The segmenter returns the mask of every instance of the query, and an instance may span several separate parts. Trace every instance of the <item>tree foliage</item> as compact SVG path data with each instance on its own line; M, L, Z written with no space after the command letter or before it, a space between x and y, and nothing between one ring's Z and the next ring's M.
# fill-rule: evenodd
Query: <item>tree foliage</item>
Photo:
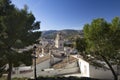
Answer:
M119 54L120 56L119 52L120 44L119 46L120 42L120 19L117 17L113 19L111 23L106 22L105 20L100 18L101 19L97 19L93 20L94 21L90 24L86 24L84 27L84 38L86 39L87 45L87 51L90 52L100 52L95 54L99 55L97 54L100 54L105 55L108 59L112 61L114 60L115 64L116 62L120 63L118 62L119 58Z
M119 46L120 42L120 19L119 17L115 17L112 21L113 22L109 23L102 18L95 19L90 23L92 24L86 24L84 27L84 37L86 41L87 45L86 49L87 53L88 53L92 56L98 60L103 61L105 61L108 65L112 71L114 76L116 77L116 73L114 71L112 67L112 63L114 65L120 64L120 44Z
M11 74L12 66L17 66L23 63L29 65L31 65L31 62L28 61L31 61L31 57L30 56L32 52L30 51L25 52L20 54L21 53L17 53L19 52L14 49L24 48L30 45L33 45L40 36L40 32L39 31L35 31L33 30L37 30L41 27L38 26L40 26L40 22L35 21L35 19L34 15L30 12L28 11L26 7L22 9L19 9L14 6L11 2L10 0L0 0L0 65L4 66L5 64L9 64L9 68L8 70L9 72L8 77L9 77L8 79L10 80L11 78Z
M84 53L86 49L86 43L84 38L77 38L76 41L76 48L79 52Z

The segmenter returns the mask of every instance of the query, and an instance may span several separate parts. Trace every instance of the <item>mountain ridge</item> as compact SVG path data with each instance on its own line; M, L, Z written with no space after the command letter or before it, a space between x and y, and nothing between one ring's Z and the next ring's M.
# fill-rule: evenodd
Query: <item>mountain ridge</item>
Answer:
M64 39L77 36L81 35L79 36L83 36L83 30L79 30L69 29L64 29L62 30L50 30L42 31L42 35L41 36L42 38L51 39L55 39L57 33L60 32L61 32L61 33L63 36L63 38L66 38Z

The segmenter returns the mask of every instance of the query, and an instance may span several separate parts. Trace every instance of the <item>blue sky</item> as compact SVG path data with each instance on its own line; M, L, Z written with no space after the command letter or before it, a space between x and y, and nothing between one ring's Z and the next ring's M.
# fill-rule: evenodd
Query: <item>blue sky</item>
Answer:
M110 21L116 16L120 16L120 0L12 0L12 3L16 5L16 7L17 7L21 9L25 4L29 7L29 11L33 11L32 12L36 18L36 21L41 21L41 30L53 30L70 29L77 29L79 30L83 28L84 24L89 23L94 19L97 18L104 18L108 21Z

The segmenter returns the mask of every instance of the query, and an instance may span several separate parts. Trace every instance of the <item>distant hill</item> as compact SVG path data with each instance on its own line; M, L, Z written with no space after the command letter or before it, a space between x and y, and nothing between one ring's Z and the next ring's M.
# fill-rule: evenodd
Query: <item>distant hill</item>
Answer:
M42 35L41 36L42 38L51 39L55 39L57 33L60 32L62 33L60 34L62 34L64 39L68 38L66 39L73 37L79 36L83 36L83 31L81 30L74 30L70 29L67 29L63 30L54 30L42 31Z

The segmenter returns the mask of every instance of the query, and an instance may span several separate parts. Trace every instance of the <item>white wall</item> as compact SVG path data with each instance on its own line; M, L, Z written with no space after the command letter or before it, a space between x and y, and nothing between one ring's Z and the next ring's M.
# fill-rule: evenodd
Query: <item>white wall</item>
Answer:
M40 63L41 64L37 64L36 69L38 74L40 74L42 75L43 73L45 75L48 75L46 74L48 73L40 71L42 70L50 68L50 59L49 59L45 61ZM20 71L20 67L19 70L16 71L17 74L15 74L11 77L32 77L33 76L33 72L25 73L20 74L19 71ZM55 62L62 60L58 58L54 58ZM34 67L30 68L33 69L33 68ZM23 69L26 70L28 69ZM42 74L41 73L42 72L42 73Z
M36 66L37 73L38 73L43 69L49 68L50 66L50 59L47 60L43 62L42 62ZM12 78L13 77L32 77L33 76L33 72L24 73L20 74L19 71L21 70L16 71L17 73L18 74L13 74ZM26 68L25 70L27 70ZM32 66L32 68L33 68L33 67ZM19 67L19 69L20 69L20 68Z
M40 76L53 76L66 74L70 73L74 73L79 71L79 68L77 67L73 67L75 68L69 68L63 69L59 69L47 71L42 71L38 73L36 73Z
M89 70L89 63L80 58L79 58L78 62L81 74L82 77L90 77Z
M32 66L26 66L22 67L15 67L13 68L13 72L15 72L15 74L20 74L20 71L26 71L31 72L32 70Z
M41 64L37 64L36 69L37 71L41 71L43 69L49 68L50 66L50 59L49 59L45 61L40 63Z
M49 70L45 71L37 71L37 76L53 76L65 74L70 73L74 73L79 71L79 68L78 67L74 67L74 68L60 69L52 70L52 69L48 71ZM22 74L16 75L11 76L13 77L33 77L33 72L29 73Z

